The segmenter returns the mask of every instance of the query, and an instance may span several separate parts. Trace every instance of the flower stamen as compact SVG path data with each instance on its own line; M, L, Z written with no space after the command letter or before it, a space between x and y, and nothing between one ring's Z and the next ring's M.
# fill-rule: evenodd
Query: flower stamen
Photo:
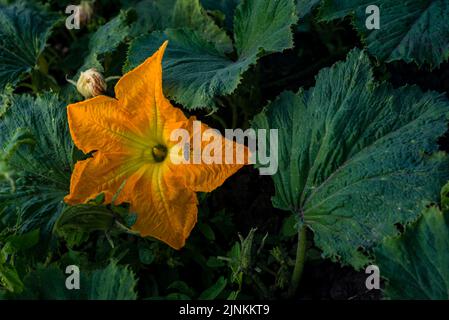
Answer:
M159 145L161 144L154 146L152 149L152 153L153 157L156 162L163 162L167 156L168 151L166 147L163 145Z

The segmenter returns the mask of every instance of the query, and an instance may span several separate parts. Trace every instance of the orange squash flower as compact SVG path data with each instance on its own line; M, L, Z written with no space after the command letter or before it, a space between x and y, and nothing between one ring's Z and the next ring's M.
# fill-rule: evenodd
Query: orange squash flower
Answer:
M93 152L93 157L76 163L71 179L70 194L65 197L65 202L71 205L85 203L102 193L105 197L105 203L111 203L116 195L115 204L129 203L131 212L137 213L137 221L132 228L143 236L151 236L161 240L176 249L182 248L197 220L197 198L195 192L209 192L220 186L225 180L243 166L242 164L174 164L170 155L177 143L170 140L171 131L182 128L192 132L192 125L194 118L187 119L181 110L176 108L164 97L162 89L162 59L167 43L166 41L156 53L142 64L122 77L115 87L116 98L100 96L81 102L69 105L67 109L70 131L76 146L86 154ZM223 148L236 148L237 144L223 138L225 142ZM209 127L202 125L200 129L204 132Z

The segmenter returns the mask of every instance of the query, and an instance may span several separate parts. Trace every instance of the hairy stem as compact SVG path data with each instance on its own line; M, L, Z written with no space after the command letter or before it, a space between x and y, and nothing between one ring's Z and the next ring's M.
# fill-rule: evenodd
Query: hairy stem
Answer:
M303 270L305 260L306 244L306 229L305 225L302 225L298 232L298 239L296 255L295 264L292 276L289 290L288 295L289 298L292 298L296 292L297 288L298 288L301 277Z

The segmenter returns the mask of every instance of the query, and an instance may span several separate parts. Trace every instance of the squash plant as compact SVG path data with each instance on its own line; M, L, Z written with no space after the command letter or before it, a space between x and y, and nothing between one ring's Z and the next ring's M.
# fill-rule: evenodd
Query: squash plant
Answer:
M364 0L134 0L60 1L2 0L0 10L0 298L7 299L350 299L449 299L449 226L448 222L449 164L447 131L449 114L449 3L445 0L368 1ZM182 161L197 156L193 147L180 152L170 138L174 130L190 134L208 132L209 138L198 141L205 148L210 137L220 140L230 128L239 132L276 132L258 139L256 146L276 153L276 172L268 176L260 174L266 164L248 140L227 141L209 156L219 158L229 150L244 150L244 163L190 163ZM368 266L377 266L381 279L379 288L366 288ZM368 19L378 19L376 27L369 27ZM72 270L79 271L79 280L71 277Z

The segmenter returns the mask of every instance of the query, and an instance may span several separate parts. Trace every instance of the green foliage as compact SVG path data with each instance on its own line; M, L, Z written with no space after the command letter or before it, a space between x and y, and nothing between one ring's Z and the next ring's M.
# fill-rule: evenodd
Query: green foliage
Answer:
M28 5L23 2L18 2L17 4L6 6L0 4L0 92L4 89L7 84L16 85L21 79L23 74L28 73L37 65L38 59L44 49L51 30L54 26L57 19L56 15L49 13L41 6Z
M399 237L386 240L376 251L376 259L383 277L387 279L385 291L385 297L392 299L431 300L449 300L449 256L445 253L449 252L449 222L446 215L435 207L425 209L419 221L407 229L404 234Z
M87 240L89 234L95 231L107 231L112 228L114 221L114 216L112 211L104 206L84 205L79 205L77 206L68 207L64 210L55 224L54 229L57 234L65 239L70 247L80 244Z
M301 18L303 18L311 12L314 8L320 4L321 0L297 0L297 8L298 16Z
M201 0L201 4L208 10L210 10L216 13L219 12L223 16L222 19L225 25L228 30L232 30L233 26L233 21L234 13L236 8L239 4L241 0Z
M174 8L178 0L143 0L139 1L133 0L128 1L124 1L127 9L128 8L137 14L136 21L131 26L130 35L134 37L157 30L162 30L170 26L172 23Z
M297 20L293 1L289 0L274 1L270 0L257 1L251 0L245 0L237 7L234 22L234 37L237 60L231 59L218 50L222 46L222 42L211 42L210 32L203 30L181 29L168 29L163 32L157 32L138 38L131 43L128 55L127 70L136 66L142 62L166 40L170 40L170 45L167 49L164 59L164 86L166 94L188 109L215 108L214 98L231 94L238 86L245 71L256 62L260 56L276 52L280 52L293 46L291 27Z
M38 265L36 269L24 278L24 283L26 290L20 294L10 296L11 299L21 299L19 298L30 300L34 299L51 300L72 300L76 299L77 290L70 291L66 289L65 284L66 276L56 265L50 266Z
M54 265L47 266L39 265L36 270L25 277L24 282L26 290L22 293L18 295L12 295L11 298L32 300L36 299L45 300L131 300L137 299L137 295L135 291L136 281L134 273L127 267L119 266L115 261L111 261L105 268L95 270L87 272L80 271L80 290L68 290L65 285L66 277L60 266Z
M448 299L449 193L448 126L448 94L449 6L446 0L381 0L377 3L355 0L96 0L90 20L78 30L68 30L63 22L69 0L26 1L22 0L0 0L0 299L80 299L84 300L137 299L175 300L321 298ZM176 251L156 239L141 237L131 230L137 216L129 211L129 204L106 205L102 194L85 204L67 207L63 198L68 194L74 162L90 157L73 146L66 117L66 106L82 98L66 80L89 68L97 68L108 80L108 96L114 95L110 82L151 56L165 40L170 40L163 61L164 91L171 101L214 128L258 128L279 130L278 172L271 178L260 176L248 165L211 194L198 194L198 221L184 248ZM386 290L365 292L365 273L355 271L370 262L379 264ZM380 7L380 30L367 30L365 8L372 3ZM66 290L66 267L72 265L80 267L80 290ZM298 282L303 269L305 281Z
M167 49L164 59L164 88L167 94L186 107L190 109L210 107L214 107L213 97L233 92L240 82L240 74L249 67L249 60L235 62L220 54L212 44L208 42L196 31L179 29L169 29L162 33L155 33L137 39L131 44L128 59L129 68L136 66L148 57L148 52L152 52L156 49L166 40L170 40L170 45Z
M212 18L208 16L206 12L202 7L199 0L178 0L174 7L172 27L175 28L190 28L201 33L205 40L214 44L217 51L223 54L231 52L233 48L231 39L227 36L226 32L218 27L215 23Z
M9 182L11 187L12 191L15 191L15 182L13 178L15 172L9 167L9 162L17 149L22 145L27 144L32 146L35 142L32 136L28 131L21 128L18 129L13 135L10 140L6 142L6 144L0 154L0 181L5 180Z
M34 230L28 233L20 235L10 235L5 237L5 239L0 238L0 244L3 243L0 253L0 282L5 289L13 293L20 293L24 290L24 285L20 278L19 273L15 264L14 261L17 254L22 252L26 252L37 244L39 240L39 230Z
M316 86L308 91L301 90L296 94L285 92L256 117L253 123L255 128L279 129L279 170L273 177L275 183L276 193L272 200L275 207L293 212L300 216L314 232L315 242L323 251L324 255L359 268L369 261L360 249L367 250L386 237L396 233L395 223L407 223L417 219L425 205L438 199L440 188L449 177L449 158L438 150L437 140L446 130L449 106L448 100L435 92L423 93L416 87L405 87L394 90L388 84L378 84L374 81L369 61L365 53L354 49L346 60L320 72L316 79Z
M245 0L236 8L234 19L234 39L238 56L240 60L256 60L263 49L265 54L269 53L280 52L293 46L293 39L291 31L291 26L297 22L297 17L293 1L267 1Z
M449 183L446 183L446 185L444 185L441 191L441 201L440 199L441 205L441 209L443 213L445 213L449 212Z
M224 53L232 51L232 44L231 39L227 36L226 32L219 28L214 20L201 5L200 0L143 0L135 3L131 2L128 7L137 13L137 20L132 25L131 35L136 36L158 30L162 31L167 28L188 28L196 30L202 33L207 40L215 43L218 51Z
M225 288L227 283L227 281L224 277L220 277L214 285L207 289L200 295L198 299L201 300L211 300L216 299Z
M76 206L72 206L65 209L55 225L55 229L59 232L84 231L88 232L108 230L112 225L114 217L112 211L103 206L83 205Z
M321 18L327 21L344 17L350 15L354 15L354 24L370 52L380 59L389 62L397 60L403 60L407 62L415 62L420 66L426 64L433 68L438 66L449 58L449 25L447 21L449 17L449 3L445 0L411 0L401 1L399 5L397 0L383 0L376 3L369 0L324 0L321 10ZM366 7L373 4L377 5L380 9L380 29L368 30L365 25L367 14L365 13Z
M105 71L100 61L105 54L113 52L125 38L129 33L130 28L127 21L127 13L123 11L120 14L102 26L90 37L88 49L89 53L85 60L83 65L80 69L81 72L91 68L95 68L100 71Z
M44 94L34 98L28 95L13 95L2 99L8 105L7 111L0 123L0 146L2 146L2 152L8 154L11 150L11 142L18 139L17 132L27 132L26 140L17 140L22 142L8 158L7 165L14 174L12 178L14 182L15 188L3 181L0 185L0 203L3 209L0 216L2 223L25 232L43 226L48 232L64 207L63 198L68 192L72 165L72 154L73 146L68 129L64 104L53 94Z
M105 269L92 272L87 299L92 300L133 300L137 298L137 295L135 291L136 281L134 273L126 267L118 266L115 262L111 262Z

